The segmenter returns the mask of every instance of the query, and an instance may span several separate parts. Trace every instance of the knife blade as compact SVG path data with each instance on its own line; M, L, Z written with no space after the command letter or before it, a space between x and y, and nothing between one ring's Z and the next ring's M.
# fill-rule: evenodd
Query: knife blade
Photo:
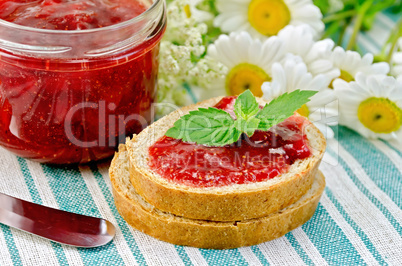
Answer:
M106 244L112 240L115 234L115 228L113 224L104 219L87 216L69 212L48 207L23 200L1 193L0 194L0 222L11 227L63 244L79 247L89 248L101 246Z

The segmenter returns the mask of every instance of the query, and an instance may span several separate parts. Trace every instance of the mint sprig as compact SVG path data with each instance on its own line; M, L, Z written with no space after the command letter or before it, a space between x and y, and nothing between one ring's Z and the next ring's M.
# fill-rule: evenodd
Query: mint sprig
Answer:
M250 137L253 135L256 130L262 130L267 131L273 126L283 121L292 115L297 110L309 101L309 98L316 94L316 91L303 91L297 90L290 93L286 93L273 100L261 110L257 101L251 92L247 90L236 98L234 106L234 112L237 119L233 119L230 114L225 111L213 107L205 108L200 108L185 115L175 122L173 127L168 130L165 135L176 139L180 139L186 142L190 142L212 146L223 146L237 142L243 133Z

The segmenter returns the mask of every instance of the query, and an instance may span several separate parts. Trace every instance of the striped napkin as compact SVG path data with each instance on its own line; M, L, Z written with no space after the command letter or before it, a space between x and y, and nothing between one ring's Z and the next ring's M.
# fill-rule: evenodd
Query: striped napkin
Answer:
M0 224L0 265L197 265L365 265L401 265L402 261L402 145L376 140L371 142L345 127L335 127L335 139L328 142L328 148L320 168L326 177L327 186L314 217L301 227L276 240L255 246L221 251L200 249L173 245L157 240L133 229L121 218L114 205L108 173L108 162L70 168L57 168L40 164L20 158L0 148L0 191L29 201L82 214L106 218L118 227L116 238L106 246L92 249L73 248L54 243L5 226ZM397 20L397 16L380 15L374 28L371 32L360 35L359 40L362 50L376 52L387 37L387 33Z

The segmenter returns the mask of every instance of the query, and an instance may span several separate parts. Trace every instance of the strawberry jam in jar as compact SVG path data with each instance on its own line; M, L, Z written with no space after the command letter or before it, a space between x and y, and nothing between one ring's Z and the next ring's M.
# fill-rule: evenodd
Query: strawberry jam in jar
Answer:
M163 0L2 0L0 4L0 145L20 156L41 162L59 164L84 163L101 159L111 156L119 142L123 142L126 135L137 133L150 123L153 118L152 105L155 99L159 43L164 32L166 23L165 4Z

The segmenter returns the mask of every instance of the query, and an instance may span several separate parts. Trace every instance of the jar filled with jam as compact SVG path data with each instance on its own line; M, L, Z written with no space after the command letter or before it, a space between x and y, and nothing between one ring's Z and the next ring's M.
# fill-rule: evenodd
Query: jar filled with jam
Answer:
M166 25L165 4L163 0L5 0L0 2L0 145L20 156L41 162L59 164L82 163L103 159L113 155L116 146L127 136L140 131L150 123L153 118L153 105L156 95L159 43Z

